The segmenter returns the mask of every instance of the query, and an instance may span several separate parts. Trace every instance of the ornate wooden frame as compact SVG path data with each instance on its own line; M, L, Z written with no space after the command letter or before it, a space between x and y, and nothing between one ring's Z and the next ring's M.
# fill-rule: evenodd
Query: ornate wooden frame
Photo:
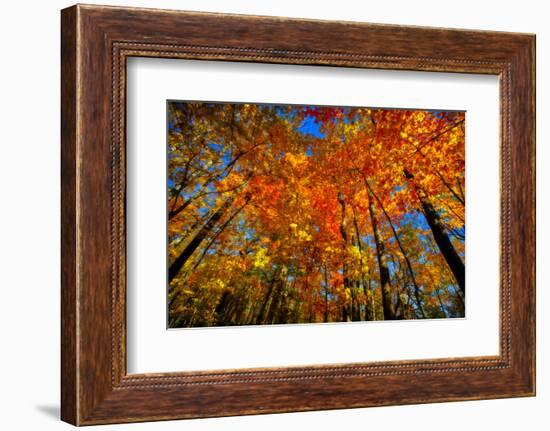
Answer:
M76 425L374 406L535 395L535 35L262 17L79 5L62 10L62 155L62 383L61 419ZM501 134L501 240L500 355L493 357L472 357L429 360L260 369L127 375L125 362L125 67L127 57L135 56L416 70L492 74L500 76Z

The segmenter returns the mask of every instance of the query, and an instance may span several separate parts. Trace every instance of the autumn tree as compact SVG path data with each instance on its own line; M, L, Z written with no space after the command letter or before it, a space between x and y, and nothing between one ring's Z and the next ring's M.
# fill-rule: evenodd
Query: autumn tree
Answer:
M452 112L327 107L173 102L169 104L168 129L168 180L169 322L171 327L410 319L459 317L464 315L464 244L465 238L464 113Z

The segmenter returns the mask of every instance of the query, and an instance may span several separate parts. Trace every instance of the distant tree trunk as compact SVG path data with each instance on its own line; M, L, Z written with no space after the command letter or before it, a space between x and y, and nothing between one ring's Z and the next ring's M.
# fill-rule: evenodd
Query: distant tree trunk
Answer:
M268 304L273 295L274 288L276 284L279 277L280 272L281 272L280 268L274 272L273 276L269 282L268 288L264 296L260 309L256 318L256 324L261 324L267 322L264 322Z
M461 315L464 315L464 309L465 307L464 300L461 295L456 289L453 285L452 287L452 291L453 289L454 296L458 304L459 311Z
M324 318L324 322L327 323L328 321L329 313L328 292L329 287L328 272L326 266L326 265L323 266L324 284L325 282L324 291L324 299L325 303Z
M238 295L235 300L234 312L232 316L232 324L241 325L246 323L245 319L243 318L247 303L247 299L242 291Z
M390 275L386 260L384 243L381 240L378 229L378 224L376 212L371 191L367 189L369 212L371 221L375 244L380 277L380 282L384 320L396 320L396 314L392 299L390 281Z
M280 305L281 301L282 291L282 280L277 280L275 284L275 288L273 292L271 303L269 307L265 321L263 323L267 324L271 324L276 323L275 318L279 310Z
M219 326L223 326L228 323L226 318L227 312L227 308L231 294L229 290L225 289L220 297L218 303L215 308L216 320L216 324Z
M438 213L423 191L415 184L413 175L405 169L404 174L407 179L411 181L417 193L423 212L433 234L435 241L438 246L457 282L463 295L465 292L465 268L462 260L456 251L447 233Z
M352 204L353 220L355 232L356 242L359 252L360 277L359 288L360 289L362 288L365 295L365 320L373 320L368 318L369 317L368 306L368 296L366 288L365 276L364 271L363 254L363 250L361 237L356 215L355 208ZM361 320L360 309L359 310L359 320Z
M287 288L288 278L284 281L280 294L281 297L279 307L277 311L277 315L274 323L281 324L288 323L289 307L289 300Z
M396 296L395 309L396 319L403 319L407 318L408 307L410 304L411 296L408 287L409 280L404 280L403 270L401 262L397 260L394 254L390 254L389 256L391 260L394 271L394 277L391 284L392 286L393 292ZM407 303L403 303L402 296L404 291L407 295Z
M226 200L223 205L219 207L189 243L178 257L172 263L169 268L169 282L171 282L177 275L183 266L208 235L209 233L223 216L232 204L234 199L234 198Z
M285 266L279 273L274 282L274 287L271 294L272 298L271 302L267 311L267 315L264 323L270 324L277 323L277 317L279 314L282 302L285 284L285 280L288 273Z
M439 304L440 304L440 307L443 314L443 317L447 318L448 316L448 314L441 298L439 289L437 288L436 287L436 292Z
M372 286L372 279L370 275L370 271L369 270L368 282L363 285L364 293L367 299L366 302L366 315L365 317L367 321L372 321L376 320L376 314L374 296L374 292Z

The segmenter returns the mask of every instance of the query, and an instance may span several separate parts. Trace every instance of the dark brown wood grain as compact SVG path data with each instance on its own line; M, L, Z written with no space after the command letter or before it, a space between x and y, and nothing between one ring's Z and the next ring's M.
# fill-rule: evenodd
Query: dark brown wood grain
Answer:
M61 252L62 256L61 279L62 286L61 295L62 332L61 341L61 417L72 423L77 423L77 348L76 311L77 307L76 292L77 288L76 277L76 243L76 125L77 121L76 116L76 8L67 9L62 15L61 42L61 136L62 143L61 154Z
M198 417L328 409L535 395L535 184L534 101L535 39L534 35L321 21L92 6L75 6L62 11L62 347L62 419L76 425ZM125 363L125 143L126 58L137 56L215 60L495 74L501 77L501 221L501 272L500 293L501 341L500 356L433 359L429 360L280 368L127 375Z

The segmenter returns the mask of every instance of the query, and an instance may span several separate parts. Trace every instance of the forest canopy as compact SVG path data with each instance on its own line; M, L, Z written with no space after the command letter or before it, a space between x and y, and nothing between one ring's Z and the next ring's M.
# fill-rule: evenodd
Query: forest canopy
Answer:
M360 321L464 317L465 296L465 112L370 108L191 102L168 102L168 137L168 320L170 328L213 326Z

